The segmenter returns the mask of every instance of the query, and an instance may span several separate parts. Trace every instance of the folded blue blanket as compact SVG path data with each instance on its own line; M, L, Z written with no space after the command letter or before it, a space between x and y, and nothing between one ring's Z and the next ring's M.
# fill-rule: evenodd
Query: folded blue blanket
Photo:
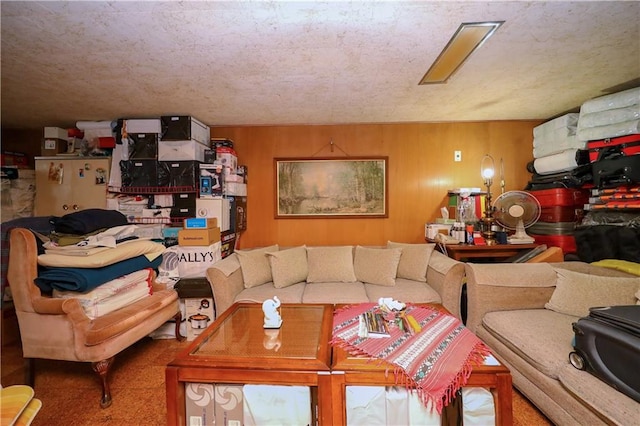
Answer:
M153 261L149 261L145 255L141 255L136 257L118 262L114 264L99 268L78 268L56 267L42 267L39 272L39 276L35 279L35 283L44 293L51 293L53 289L71 291L86 292L94 289L100 285L119 277L142 269L149 268L157 269L160 265L162 261L162 256L157 256Z

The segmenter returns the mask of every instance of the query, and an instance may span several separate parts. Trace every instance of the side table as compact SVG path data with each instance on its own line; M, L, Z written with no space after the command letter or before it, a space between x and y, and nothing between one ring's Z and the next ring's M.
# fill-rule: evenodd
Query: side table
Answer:
M511 244L483 245L453 244L436 244L436 249L454 260L471 262L478 260L485 262L499 262L526 251L536 248L540 245L534 243L530 244ZM427 239L427 242L433 242L435 241Z

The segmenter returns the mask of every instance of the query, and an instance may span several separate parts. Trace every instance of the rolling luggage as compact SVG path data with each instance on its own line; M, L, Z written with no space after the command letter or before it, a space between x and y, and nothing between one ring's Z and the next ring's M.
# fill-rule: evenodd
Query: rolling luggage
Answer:
M579 221L583 214L582 206L549 206L547 207L542 207L539 222L574 222Z
M612 138L609 138L600 140L588 141L587 146L589 153L589 161L594 162L606 156L608 152L613 151L621 152L624 156L630 156L640 154L640 134L633 134L629 135Z
M607 188L625 185L640 183L640 155L625 156L621 155L614 156L601 159L592 163L594 185L599 188Z
M588 203L589 197L589 189L571 188L554 188L556 189L534 190L527 191L537 198L542 208L556 206L569 206L582 208L584 204Z
M575 334L574 351L569 356L569 360L574 367L584 370L640 403L640 374L638 370L638 359L640 359L640 305L625 305L590 309L590 314L573 323L573 329Z

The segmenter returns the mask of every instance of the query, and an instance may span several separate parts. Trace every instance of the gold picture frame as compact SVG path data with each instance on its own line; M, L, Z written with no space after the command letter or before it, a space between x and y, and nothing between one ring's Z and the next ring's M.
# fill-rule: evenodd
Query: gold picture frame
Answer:
M388 157L364 157L314 158L274 158L274 166L276 187L275 218L388 218Z

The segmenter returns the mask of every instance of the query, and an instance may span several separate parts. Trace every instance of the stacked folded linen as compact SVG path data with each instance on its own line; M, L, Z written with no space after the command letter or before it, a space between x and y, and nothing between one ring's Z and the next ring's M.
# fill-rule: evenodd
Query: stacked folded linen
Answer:
M535 173L542 175L546 175L573 170L582 165L589 164L588 151L574 148L553 154L534 159L533 166Z
M152 294L152 287L153 269L143 269L120 277L107 282L88 292L65 291L54 289L52 293L52 297L65 299L72 298L77 299L88 317L94 319L128 305Z
M576 132L579 114L575 113L569 113L546 122L538 126L533 129L533 154L535 159L540 158L571 149L583 149L586 147L585 143L577 138Z
M577 129L578 139L585 141L598 140L640 133L640 87L588 100L581 105Z

